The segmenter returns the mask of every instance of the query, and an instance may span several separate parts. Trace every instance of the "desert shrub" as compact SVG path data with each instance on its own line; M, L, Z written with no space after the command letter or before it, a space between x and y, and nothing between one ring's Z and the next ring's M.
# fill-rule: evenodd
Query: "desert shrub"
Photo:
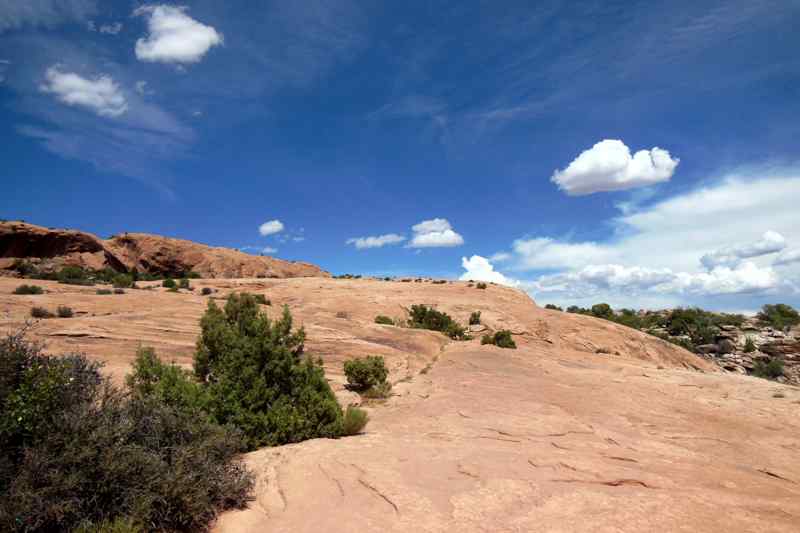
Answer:
M390 397L392 389L392 384L388 382L383 382L383 383L373 386L365 390L360 393L363 398L370 399L385 399Z
M66 306L58 306L56 313L59 318L70 318L74 316L73 310L70 307Z
M190 271L186 273L184 277L190 279L198 279L202 278L201 274L198 273L194 271Z
M97 289L95 292L96 295L110 295L112 294L112 290L108 289Z
M614 317L614 313L612 309L609 304L605 303L600 303L592 306L591 311L591 315L600 318L611 319Z
M756 351L756 346L754 341L752 337L748 336L745 341L744 348L743 346L743 351L746 353L751 353L755 351Z
M101 378L97 365L80 356L50 357L41 354L41 348L17 335L0 342L0 476L0 531L83 531L108 532L205 530L220 509L242 506L248 499L254 481L237 458L242 448L242 439L234 432L196 417L194 413L168 405L155 396L128 395Z
M125 294L125 290L121 288L115 288L113 291L113 293L117 295L124 294Z
M178 288L180 289L184 289L188 290L190 287L190 283L188 278L181 278L178 283Z
M469 325L477 325L481 324L481 313L480 311L476 311L471 313L469 320Z
M118 274L112 279L112 284L114 288L129 288L133 286L134 280L132 276L127 274Z
M350 436L360 433L369 421L368 415L366 411L355 406L350 405L345 411L343 418L343 435Z
M177 288L177 285L174 279L170 278L167 278L162 281L162 287L169 289Z
M16 259L11 266L12 270L16 271L20 277L29 277L38 274L38 270L30 261L23 259Z
M564 310L560 307L554 304L546 304L545 307L545 309L562 311Z
M379 315L375 317L374 322L378 324L390 325L394 325L394 323L393 319L387 316L381 315Z
M343 368L349 387L354 390L363 392L371 388L385 384L388 376L388 370L385 365L383 357L379 356L369 356L362 358L357 358L343 362Z
M757 314L757 318L761 324L771 326L775 328L782 329L796 325L800 323L800 314L793 308L789 305L785 304L768 304L763 306L761 311Z
M126 385L133 395L143 397L154 397L165 404L195 413L206 418L208 409L208 396L206 390L194 378L192 373L174 364L165 364L157 357L153 347L140 347L137 351L136 357L132 368L133 372L126 377Z
M485 289L487 288L487 284L483 282L480 282L476 284L476 288L479 289Z
M13 294L18 295L39 295L43 294L43 290L40 286L23 284L17 287L13 292Z
M447 280L435 280L431 283L436 284L446 284L447 282Z
M325 377L322 361L303 357L305 334L304 329L294 330L291 314L286 306L280 319L273 321L261 312L254 296L245 293L230 295L223 310L211 300L201 322L201 334L197 344L194 366L195 375L202 383L208 394L209 413L218 423L234 425L242 430L249 449L265 445L277 445L320 437L335 437L342 434L342 411Z
M516 345L509 330L500 330L491 335L486 334L482 337L481 342L482 345L489 344L495 345L502 348L516 349Z
M57 273L57 278L60 283L76 285L94 285L93 281L89 277L89 273L80 267L76 266L65 266Z
M209 295L213 293L213 291L212 289L208 287L204 287L201 291L201 294L205 296Z
M31 308L30 313L31 317L41 319L53 318L55 315L47 309L39 306L34 306L36 307Z
M253 296L256 302L257 303L261 305L267 305L267 306L271 305L271 301L268 299L262 294L257 294Z
M689 336L693 345L699 345L713 343L717 334L719 331L717 325L719 322L715 320L713 314L698 308L680 308L670 311L665 325L670 335L675 336Z
M442 332L453 339L462 340L468 339L465 329L457 323L447 314L436 310L425 305L415 305L411 307L408 325L413 328L434 330Z
M783 360L776 358L772 358L768 361L756 360L751 374L757 377L774 380L784 375L784 369Z

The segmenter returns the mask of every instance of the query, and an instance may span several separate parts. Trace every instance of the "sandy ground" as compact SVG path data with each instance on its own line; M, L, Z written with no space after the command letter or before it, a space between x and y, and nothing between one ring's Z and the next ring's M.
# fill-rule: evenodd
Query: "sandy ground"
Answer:
M222 514L214 529L220 532L279 531L726 531L800 531L800 389L745 376L720 373L703 360L659 340L601 320L539 309L525 294L493 285L482 291L463 283L433 284L306 278L277 280L196 280L194 293L166 293L163 289L127 291L124 295L98 296L94 289L35 281L50 292L39 296L10 295L21 280L0 279L0 330L13 330L25 322L31 306L70 305L77 313L75 318L40 320L31 334L47 343L49 352L80 351L105 362L107 371L118 380L124 375L139 344L154 346L161 357L190 366L199 320L209 298L198 294L203 286L216 288L215 298L239 289L266 295L274 304L264 309L274 315L285 303L308 334L307 353L323 358L328 375L343 404L359 399L343 389L342 362L350 357L377 354L385 356L396 394L385 402L369 405L371 420L364 435L336 440L318 440L252 452L245 458L258 477L255 499L249 509ZM437 333L373 324L375 314L401 317L414 302L434 305L466 324L470 312L480 310L487 327L512 329L518 350L505 350L471 341L456 343Z

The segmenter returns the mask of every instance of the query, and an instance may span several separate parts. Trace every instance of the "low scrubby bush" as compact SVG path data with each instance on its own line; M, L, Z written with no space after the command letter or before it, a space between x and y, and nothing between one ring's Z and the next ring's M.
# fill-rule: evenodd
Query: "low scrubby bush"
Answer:
M57 273L57 278L60 283L76 285L93 285L94 283L90 278L88 272L82 268L77 266L65 266Z
M516 345L509 330L499 330L492 335L486 334L481 340L481 344L484 345L488 344L495 345L502 348L516 349Z
M480 282L476 284L476 288L479 289L485 289L487 288L487 284L483 282Z
M113 291L113 293L117 295L124 294L125 294L125 290L121 288L115 288Z
M469 319L469 325L477 325L481 324L481 312L479 311L475 311L477 312L472 312Z
M174 279L170 278L167 278L162 281L162 287L169 289L177 288L177 285Z
M212 295L213 291L212 289L208 287L204 287L203 289L202 287L201 294L204 296Z
M186 289L186 290L190 289L190 282L188 278L181 278L178 283L178 288L181 289Z
M114 288L119 288L123 289L132 287L134 284L134 280L132 276L127 274L119 274L113 277L112 284Z
M381 315L379 315L375 317L374 322L378 324L389 325L394 325L394 323L393 319L387 316Z
M57 311L56 313L59 318L70 318L74 315L73 311L70 307L66 306L58 306Z
M743 349L744 353L751 353L757 350L753 337L749 336L746 339Z
M18 295L39 295L43 294L43 290L40 286L23 284L17 287L13 292L13 294Z
M253 296L257 304L264 305L270 306L272 302L268 299L262 294L257 294Z
M425 305L415 305L411 307L408 324L410 328L427 329L441 332L452 338L458 340L468 340L470 337L466 334L466 330L456 322L447 314L434 309Z
M109 295L113 294L112 290L108 289L98 289L95 291L96 295Z
M244 444L236 432L211 423L192 412L168 404L155 395L128 394L101 378L97 365L80 356L49 357L41 354L41 348L18 335L0 341L0 520L0 531L96 531L115 532L148 531L204 531L220 510L245 505L253 488L253 479L238 458Z
M39 306L36 306L31 309L30 313L31 317L41 319L53 318L55 315L47 309Z
M388 372L383 357L379 356L369 356L362 358L357 358L343 362L343 369L350 389L363 392L374 387L381 386L386 383Z
M800 313L788 304L768 304L763 306L761 311L758 313L757 318L762 325L768 325L778 329L782 329L800 324Z
M759 360L755 361L752 375L762 378L773 380L784 375L784 365L782 360L777 358L772 358L768 361Z
M367 412L355 406L350 405L345 411L343 418L343 435L350 436L355 435L361 432L368 422L369 418Z
M560 307L554 304L546 304L545 307L545 309L562 311L564 310Z

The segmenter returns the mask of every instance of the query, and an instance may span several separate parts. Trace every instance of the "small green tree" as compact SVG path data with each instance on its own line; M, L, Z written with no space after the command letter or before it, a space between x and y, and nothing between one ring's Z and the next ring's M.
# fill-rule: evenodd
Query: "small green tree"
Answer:
M168 278L162 281L162 287L169 289L176 289L177 285L174 279L170 278Z
M279 320L272 321L262 312L253 296L245 293L230 295L223 310L217 307L213 300L209 302L207 310L201 321L201 334L197 344L194 367L195 374L208 391L209 412L219 423L236 425L245 435L250 449L265 445L277 445L320 437L335 437L342 434L342 411L325 377L321 360L315 361L303 356L305 333L303 329L293 330L292 318L287 306Z
M381 315L379 315L375 317L374 322L377 324L390 325L394 325L394 323L393 319L387 316Z
M481 313L480 311L476 311L471 313L469 320L469 325L477 325L481 324Z
M771 326L775 328L782 329L800 324L800 313L788 304L768 304L763 306L757 317L760 323Z
M129 288L133 286L134 280L132 276L127 274L116 274L112 280L112 284L114 288Z
M182 278L179 280L178 287L180 289L190 290L190 283L188 278Z
M591 310L591 314L596 317L610 320L614 318L614 313L612 309L609 304L605 303L600 303L592 306Z
M371 388L380 386L386 383L388 372L383 357L379 356L369 356L362 358L357 358L343 362L343 369L350 388L357 391L365 391Z
M562 311L564 310L560 307L554 304L546 304L545 307L545 309Z

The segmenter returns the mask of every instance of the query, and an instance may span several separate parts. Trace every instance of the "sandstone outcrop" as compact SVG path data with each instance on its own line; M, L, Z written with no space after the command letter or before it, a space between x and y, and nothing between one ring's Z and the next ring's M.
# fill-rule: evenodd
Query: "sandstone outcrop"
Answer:
M21 222L0 222L0 270L10 271L16 261L23 259L44 271L54 271L65 265L73 265L92 270L97 270L108 267L121 272L129 272L134 268L141 272L160 275L174 275L182 273L195 272L206 278L236 278L251 277L274 278L299 277L325 277L330 275L318 267L309 263L287 261L265 256L256 256L228 248L209 246L185 240L140 233L126 233L103 240L92 234L74 230L47 228Z
M96 295L95 288L36 281L46 293L32 296L12 295L20 280L0 277L0 333L24 325L32 306L69 305L75 312L74 318L41 320L31 333L55 353L79 351L105 363L105 371L121 381L139 345L154 346L160 358L190 367L202 314L210 298L221 299L238 290L264 295L273 304L262 308L273 317L286 304L307 333L306 354L323 359L328 377L342 404L363 401L344 387L343 361L357 356L382 355L390 371L393 394L386 402L366 402L371 420L363 435L335 440L320 439L248 453L245 460L257 477L255 497L248 509L224 513L215 524L216 532L421 531L717 532L750 531L796 532L800 517L800 427L797 421L800 388L721 370L715 363L657 338L605 320L538 308L523 292L490 284L482 291L461 282L441 284L326 278L192 280L193 291L168 292L153 281L119 295ZM476 310L487 330L513 329L517 350L481 345L479 334L472 341L454 341L437 332L374 324L375 315L403 318L415 302L434 306L465 325ZM217 291L203 297L203 287Z

